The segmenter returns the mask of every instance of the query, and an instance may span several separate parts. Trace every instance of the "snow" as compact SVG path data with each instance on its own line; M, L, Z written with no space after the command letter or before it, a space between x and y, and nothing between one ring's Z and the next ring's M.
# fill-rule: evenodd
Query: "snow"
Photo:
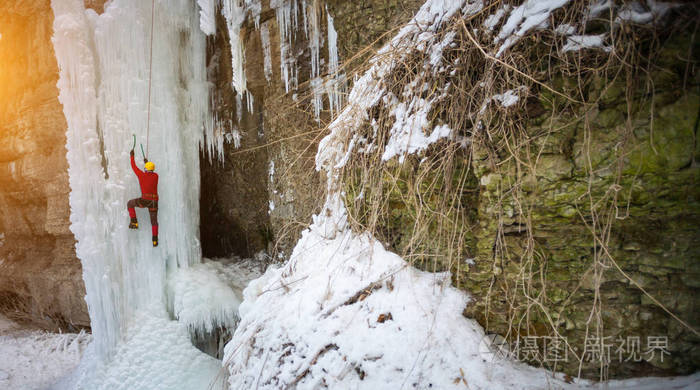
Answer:
M682 4L667 2L661 2L653 0L647 0L647 5L656 20L664 17L667 13L669 11L673 8L680 7Z
M615 19L615 23L619 23L624 22L640 24L648 24L657 21L665 16L670 9L679 6L679 4L664 2L658 2L654 0L646 0L646 7L638 2L631 2L623 4L618 11L617 17Z
M543 29L549 27L549 20L552 12L568 4L570 0L527 0L519 6L510 11L509 16L502 26L498 34L493 40L495 44L500 44L494 56L499 57L529 32L535 29ZM622 4L617 11L615 23L628 22L640 24L645 24L654 22L666 15L669 10L678 4L659 2L652 0L647 0L645 5L635 1ZM602 44L608 34L592 35L574 35L577 27L567 23L553 27L556 33L568 37L567 42L563 48L563 52L594 48L601 49L608 52L613 48ZM616 5L609 0L600 0L590 3L581 23L599 16L607 11L617 9ZM504 14L508 12L507 6L503 6L486 18L483 25L485 30L489 32L497 25Z
M232 339L226 346L224 361L229 373L229 389L250 388L270 389L285 388L389 388L408 387L445 389L470 387L476 389L573 389L600 388L596 384L583 380L567 383L562 376L488 353L484 331L475 321L460 314L469 300L468 295L450 286L450 273L429 273L416 270L368 234L355 234L348 228L345 210L337 194L330 196L322 212L314 217L314 223L303 233L288 262L282 267L270 267L262 277L251 282L243 292L244 300L240 307L241 322ZM700 373L690 377L671 379L638 379L612 382L604 388L674 388L693 389L700 384Z
M493 31L493 30L497 25L506 12L510 11L510 5L505 4L499 8L496 12L490 15L484 20L483 27L489 31Z
M149 390L153 389L186 390L220 388L224 378L220 374L221 362L216 359L201 352L192 345L187 328L178 322L171 321L168 314L158 304L135 312L130 325L124 335L124 340L118 346L113 357L108 364L101 363L94 354L93 343L89 346L77 369L69 376L64 378L56 385L56 389L87 390Z
M195 264L187 268L181 268L172 273L168 279L168 293L171 311L179 322L187 327L191 335L210 333L214 328L223 327L229 329L234 329L238 321L238 307L242 299L240 292L244 286L236 286L231 283L222 269L220 263L208 261L199 264Z
M521 5L513 9L509 17L502 27L494 42L502 42L495 56L499 57L529 31L534 28L544 26L548 23L548 19L553 11L567 4L570 0L527 0Z
M435 45L444 48L449 44L449 40L441 40L437 32L440 26L461 10L468 15L474 15L483 8L480 1L473 2L441 0L428 0L419 10L410 22L399 30L398 34L388 43L379 50L377 55L371 61L371 68L355 81L344 108L329 126L330 133L320 141L316 161L316 170L326 170L329 174L329 180L333 179L336 171L344 166L358 141L358 137L352 133L368 120L368 109L382 102L389 105L393 116L403 125L395 125L392 129L391 151L386 154L387 159L399 154L402 162L406 152L422 150L427 146L424 141L441 139L445 129L426 135L421 132L427 128L426 116L438 95L428 100L416 96L411 87L423 86L418 77L404 92L401 97L405 102L387 91L383 81L404 58L417 50L424 50ZM428 65L441 63L441 54L436 51ZM424 140L418 140L422 136Z
M572 35L567 38L567 42L563 48L561 52L576 51L586 48L598 48L608 52L612 50L611 47L605 45L604 40L607 34L602 34L598 35Z
M555 33L562 35L571 35L575 33L576 31L576 27L566 23L565 23L558 25L555 29Z
M499 101L502 107L506 108L511 106L518 102L519 98L517 94L516 90L511 89L501 94L497 94L492 97L493 100Z
M641 4L637 2L631 2L622 5L618 12L616 19L617 23L621 21L630 22L640 24L646 24L654 20L654 15L650 12L646 12Z
M425 136L424 131L429 126L427 116L432 107L432 102L427 102L422 99L416 99L411 103L415 102L420 108L414 111L411 107L406 107L405 103L398 103L391 113L396 119L390 131L390 136L381 159L385 161L399 155L399 163L403 163L406 155L415 153L426 149L430 144L434 143L443 138L447 138L451 136L452 132L448 126L444 125L435 126L429 136Z
M51 333L44 331L23 329L17 324L0 315L0 388L7 389L45 389L76 367L87 345L91 339L91 335L84 332L78 333Z

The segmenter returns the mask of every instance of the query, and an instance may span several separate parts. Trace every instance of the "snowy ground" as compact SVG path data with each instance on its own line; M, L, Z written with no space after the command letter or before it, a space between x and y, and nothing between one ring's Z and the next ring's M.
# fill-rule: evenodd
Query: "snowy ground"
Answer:
M137 311L127 326L113 356L104 365L98 358L93 348L88 348L78 368L52 388L60 390L90 390L105 389L144 390L163 389L172 390L221 389L225 388L226 371L220 361L196 349L191 342L193 334L202 334L222 325L233 328L238 322L238 306L242 298L242 290L250 280L260 275L255 261L235 259L218 259L214 262L205 258L203 263L175 270L168 278L168 291L173 311L172 315L166 311L163 303L150 305Z
M216 321L216 325L234 325L238 322L237 309L242 297L242 290L250 280L260 276L257 263L252 260L228 259L207 260L187 269L180 269L170 277L171 295L178 298L177 306L184 318L174 322L163 309L149 308L138 312L111 362L106 366L98 363L93 349L89 344L93 337L89 334L57 334L44 331L25 329L7 318L0 316L0 390L65 389L183 389L221 389L226 374L221 362L197 350L190 342L190 333L211 327L213 323L203 323L198 327L194 318Z
M85 333L75 334L56 334L43 331L23 329L15 323L0 315L0 389L17 390L45 389L67 374L77 366L84 351L91 339L91 335Z

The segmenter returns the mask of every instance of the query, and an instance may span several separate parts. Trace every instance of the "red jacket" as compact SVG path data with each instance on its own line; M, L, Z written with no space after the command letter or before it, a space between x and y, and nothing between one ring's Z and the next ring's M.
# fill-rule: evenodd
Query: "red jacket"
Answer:
M142 198L149 200L158 200L158 194L157 190L158 180L158 176L155 172L143 171L138 168L132 154L131 159L131 164L132 168L138 179L142 194Z

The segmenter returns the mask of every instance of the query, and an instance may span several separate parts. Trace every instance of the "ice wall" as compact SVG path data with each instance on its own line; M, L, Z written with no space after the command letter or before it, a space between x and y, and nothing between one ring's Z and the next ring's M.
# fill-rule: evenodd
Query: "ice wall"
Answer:
M209 88L206 78L205 56L206 50L205 35L201 32L197 3L189 0L155 0L150 128L147 135L147 120L151 14L151 1L115 0L108 2L103 15L85 9L82 0L51 0L55 16L53 42L60 70L59 95L68 124L67 143L70 182L71 228L77 240L76 251L81 260L97 356L104 360L112 355L130 319L137 310L152 306L164 308L166 270L202 261L198 239L199 209L199 145L203 135L203 127L213 122L207 117L209 110ZM129 164L129 151L132 147L132 133L136 134L136 143L142 143L160 176L159 195L160 247L152 248L149 218L145 209L136 210L141 225L138 231L128 231L127 199L140 196L138 184ZM137 162L142 165L142 157L137 144Z

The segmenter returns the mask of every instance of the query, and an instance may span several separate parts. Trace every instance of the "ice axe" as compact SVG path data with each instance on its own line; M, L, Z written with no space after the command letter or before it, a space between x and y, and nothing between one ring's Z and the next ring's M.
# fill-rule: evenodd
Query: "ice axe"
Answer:
M132 133L133 141L132 148L131 150L135 149L136 140L135 138L135 134ZM141 152L142 150L142 155L144 159L144 161L147 161L147 159L144 152L142 143L141 145L140 143Z

